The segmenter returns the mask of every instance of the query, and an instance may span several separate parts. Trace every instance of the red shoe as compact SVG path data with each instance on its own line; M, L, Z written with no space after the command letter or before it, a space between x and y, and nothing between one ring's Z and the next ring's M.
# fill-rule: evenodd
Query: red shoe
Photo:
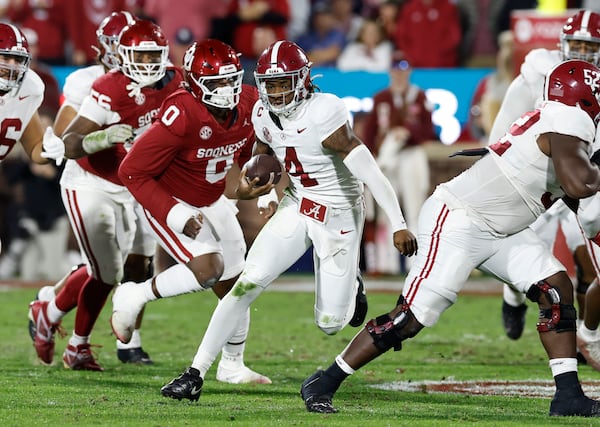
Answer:
M75 370L103 371L104 370L95 360L90 348L90 344L82 344L75 347L69 344L65 350L63 357L63 364L65 368Z
M55 343L54 336L57 330L62 337L64 332L60 327L60 322L53 324L48 320L47 311L48 302L36 300L30 303L30 309L32 321L35 326L34 346L39 359L46 364L51 364L53 360L55 348Z

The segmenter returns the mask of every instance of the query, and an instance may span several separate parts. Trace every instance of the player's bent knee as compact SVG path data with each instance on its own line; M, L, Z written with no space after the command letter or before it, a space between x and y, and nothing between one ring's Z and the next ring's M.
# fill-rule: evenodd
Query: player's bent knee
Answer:
M537 328L538 332L548 332L553 331L558 333L563 332L576 331L576 323L577 315L576 310L573 304L563 304L561 301L561 295L558 289L554 287L544 280L543 280L531 286L527 293L527 297L531 300L538 303L540 310L539 322L537 324ZM541 299L543 295L551 306L547 308L547 303Z
M187 264L193 273L199 285L204 289L211 289L220 279L224 270L223 258L221 254L217 253L210 254L206 254L193 259Z
M365 327L371 336L374 344L380 351L384 352L392 348L396 351L401 350L403 341L416 335L423 327L416 319L405 302L403 296L399 296L396 309L389 313L384 314L370 320Z

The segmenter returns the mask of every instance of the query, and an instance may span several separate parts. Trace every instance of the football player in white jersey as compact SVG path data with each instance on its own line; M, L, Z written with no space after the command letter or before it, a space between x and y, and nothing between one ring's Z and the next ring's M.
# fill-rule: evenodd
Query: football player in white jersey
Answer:
M567 20L561 30L559 50L535 49L530 52L521 66L520 74L509 87L490 133L489 144L496 143L513 121L521 115L535 107L540 98L544 82L544 78L548 71L561 62L568 59L581 59L597 65L600 63L600 14L581 9ZM573 255L577 271L577 282L575 286L579 310L579 324L584 315L585 294L588 287L597 276L586 245L587 243L578 226L576 216L562 201L558 201L535 222L530 226L553 248L559 224L566 239L567 246ZM523 332L527 307L525 295L504 284L503 291L502 320L507 336L512 339L518 339Z
M122 29L136 18L128 11L115 12L103 19L96 32L98 44L96 48L99 64L79 69L67 76L63 90L64 101L55 120L54 129L55 134L62 134L71 121L75 118L85 97L89 94L93 83L96 79L112 69L118 68L119 62L116 49L118 37ZM149 364L153 362L141 346L141 338L138 325L134 339L126 344L116 340L117 346L117 356L123 363L136 363ZM139 249L134 247L126 259L124 273L126 279L144 277L148 269L143 255L137 255ZM54 285L43 286L38 292L36 299L43 301L51 301L59 294L72 274L81 268L85 270L85 264L75 267L62 279ZM29 307L29 329L31 337L35 340L36 328L31 307ZM68 312L71 308L59 301L58 304L62 311ZM144 232L140 227L136 232ZM69 280L74 280L79 276L75 276ZM75 302L72 297L68 300ZM61 157L58 157L57 161L61 161ZM83 280L78 282L83 285ZM68 163L75 160L67 160Z
M557 199L566 195L574 199L588 198L600 189L600 169L589 161L600 112L599 89L600 69L585 61L573 60L560 63L547 76L541 108L526 113L511 125L508 132L495 144L489 146L486 154L463 173L438 187L425 203L420 213L418 236L419 252L394 309L369 321L327 369L318 371L304 381L300 391L309 412L336 413L331 401L339 386L352 373L390 349L401 350L403 341L415 336L425 327L432 327L454 302L473 269L477 268L494 276L524 293L539 305L540 315L537 330L548 357L556 388L549 412L550 416L600 416L600 403L585 396L578 379L575 342L576 320L573 286L562 264L554 257L550 248L528 226Z
M259 233L248 252L245 268L231 290L217 306L190 368L162 388L162 393L171 396L175 390L179 398L198 399L191 390L200 390L207 372L240 317L260 294L312 246L315 272L316 299L314 309L315 322L324 333L333 335L349 324L354 316L359 285L356 275L364 220L363 183L369 185L375 199L390 219L395 245L402 255L411 256L417 251L416 239L408 230L393 188L381 172L367 147L354 134L348 121L349 113L342 100L334 95L315 92L310 73L310 64L302 48L289 41L277 41L267 48L258 59L255 76L260 98L253 107L252 122L257 139L253 153L273 154L284 166L291 181L276 211ZM255 198L273 186L254 187L246 180L243 168L236 192L241 199Z
M0 142L0 162L8 155L15 145L19 141L32 161L41 164L48 163L47 157L53 155L56 145L60 146L60 139L45 134L38 110L42 103L44 92L44 85L40 77L30 68L31 56L26 38L22 31L14 25L0 22L0 123L2 127Z

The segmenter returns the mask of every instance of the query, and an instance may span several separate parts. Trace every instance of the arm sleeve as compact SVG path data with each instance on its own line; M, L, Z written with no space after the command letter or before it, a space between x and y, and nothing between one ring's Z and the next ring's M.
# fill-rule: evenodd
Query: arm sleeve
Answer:
M345 158L343 162L353 175L368 186L379 206L384 210L390 221L394 232L400 230L407 229L406 223L401 210L395 193L391 184L378 167L373 157L365 145L361 144L350 152Z

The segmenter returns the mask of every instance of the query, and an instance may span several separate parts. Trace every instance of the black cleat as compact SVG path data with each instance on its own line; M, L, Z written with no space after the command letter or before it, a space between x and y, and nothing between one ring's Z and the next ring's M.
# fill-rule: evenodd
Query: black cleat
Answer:
M179 376L161 388L161 394L164 396L179 400L184 399L188 399L192 401L198 401L200 396L203 384L203 380L200 376L200 372L196 368L189 367Z
M600 417L600 402L587 397L582 394L576 397L561 396L560 392L557 391L551 403L549 413L550 416L570 416L593 417Z
M352 318L349 323L351 327L355 327L362 326L365 320L368 309L368 303L366 294L364 288L364 283L360 274L358 274L357 278L359 285L357 291L356 297L355 310Z
M146 352L140 347L135 348L127 349L117 349L117 356L119 360L123 363L125 363L151 365L154 364L147 352Z
M502 319L504 328L507 336L511 339L516 340L520 338L524 329L526 316L527 306L526 304L522 304L517 307L512 306L503 301L502 310Z
M300 392L306 406L307 412L326 413L336 413L337 411L332 404L332 393L320 394L318 390L318 382L324 373L324 370L318 370L317 372L305 380L302 384Z

